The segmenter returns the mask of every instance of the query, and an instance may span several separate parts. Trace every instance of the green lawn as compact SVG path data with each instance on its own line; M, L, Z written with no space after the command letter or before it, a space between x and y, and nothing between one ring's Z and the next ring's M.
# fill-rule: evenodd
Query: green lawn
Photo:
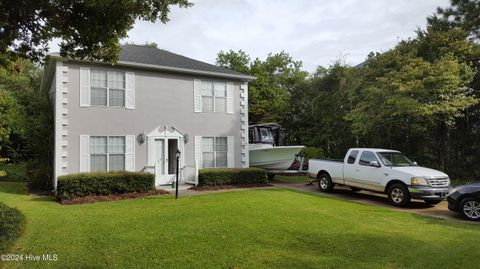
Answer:
M160 196L120 201L70 206L62 206L48 198L26 196L24 183L12 183L0 182L0 200L23 211L27 219L26 230L14 247L11 253L58 254L58 262L37 262L7 263L7 268L103 268L107 267L142 268L346 268L477 268L480 262L480 226L456 223L391 210L343 201L282 189L250 190L184 197L176 200L169 196Z

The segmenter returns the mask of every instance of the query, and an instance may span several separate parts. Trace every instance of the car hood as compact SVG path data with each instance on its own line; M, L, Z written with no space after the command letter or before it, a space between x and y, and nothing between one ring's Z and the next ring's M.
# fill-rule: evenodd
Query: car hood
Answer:
M393 167L394 170L409 174L412 176L427 177L448 177L448 175L440 171L424 167L416 166L409 166L407 167Z

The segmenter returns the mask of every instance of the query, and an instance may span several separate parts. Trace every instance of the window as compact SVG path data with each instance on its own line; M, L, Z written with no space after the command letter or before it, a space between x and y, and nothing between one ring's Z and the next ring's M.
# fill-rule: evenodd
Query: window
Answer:
M358 154L358 150L353 150L350 154L348 158L348 164L354 164Z
M100 106L123 107L125 106L125 72L113 72L115 71L108 72L100 70L91 70L90 83L91 86L90 91L90 104Z
M202 137L202 168L215 167L227 167L227 153L228 149L227 142L227 137Z
M226 83L215 83L204 81L201 82L202 102L202 112L226 112Z
M378 152L380 159L385 166L413 166L414 164L411 160L406 157L403 153L399 152Z
M90 136L90 172L104 171L102 172L111 171L118 171L125 170L125 136Z
M362 152L359 162L360 165L370 166L370 162L373 161L378 161L374 153L370 151L366 151Z

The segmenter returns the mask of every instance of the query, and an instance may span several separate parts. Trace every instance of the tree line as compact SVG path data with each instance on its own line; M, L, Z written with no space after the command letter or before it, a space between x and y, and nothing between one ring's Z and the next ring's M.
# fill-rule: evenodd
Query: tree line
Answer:
M285 128L288 142L321 149L325 157L342 158L349 147L375 147L401 150L420 164L446 171L451 177L473 180L480 179L480 29L480 1L453 0L449 8L438 8L434 15L428 17L426 29L418 29L414 38L401 41L389 51L370 53L363 64L351 66L341 59L327 67L319 66L312 75L302 70L302 62L294 60L286 51L268 55L265 60L252 60L244 51L219 52L217 58L218 65L258 77L249 85L249 118L252 124L264 122L278 122Z
M403 151L420 164L444 170L453 177L464 179L480 179L480 94L480 0L451 0L449 7L437 9L433 15L428 17L426 29L418 29L414 38L401 41L393 48L384 52L371 53L360 66L351 66L340 60L327 67L319 67L312 74L302 69L302 63L294 59L286 52L270 53L265 60L252 59L243 51L219 52L217 60L218 65L258 77L249 85L249 123L277 122L285 126L288 143L303 144L312 148L315 154L339 159L349 147L357 146L394 148ZM11 162L27 162L27 177L35 187L51 189L53 130L52 108L48 92L40 90L42 71L48 49L48 42L54 38L60 39L61 56L79 59L98 60L115 63L118 58L120 39L125 38L136 20L167 22L171 6L187 8L193 5L187 0L124 0L120 1L37 1L33 4L25 1L8 1L0 7L0 13L5 15L0 19L0 162L6 157ZM102 22L93 25L92 21Z

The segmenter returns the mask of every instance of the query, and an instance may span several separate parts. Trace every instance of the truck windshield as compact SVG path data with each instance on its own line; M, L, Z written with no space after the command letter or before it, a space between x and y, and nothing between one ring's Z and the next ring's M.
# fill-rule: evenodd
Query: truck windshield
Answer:
M380 159L385 166L412 166L414 165L412 161L407 158L403 153L399 152L379 152L377 153L380 158Z

